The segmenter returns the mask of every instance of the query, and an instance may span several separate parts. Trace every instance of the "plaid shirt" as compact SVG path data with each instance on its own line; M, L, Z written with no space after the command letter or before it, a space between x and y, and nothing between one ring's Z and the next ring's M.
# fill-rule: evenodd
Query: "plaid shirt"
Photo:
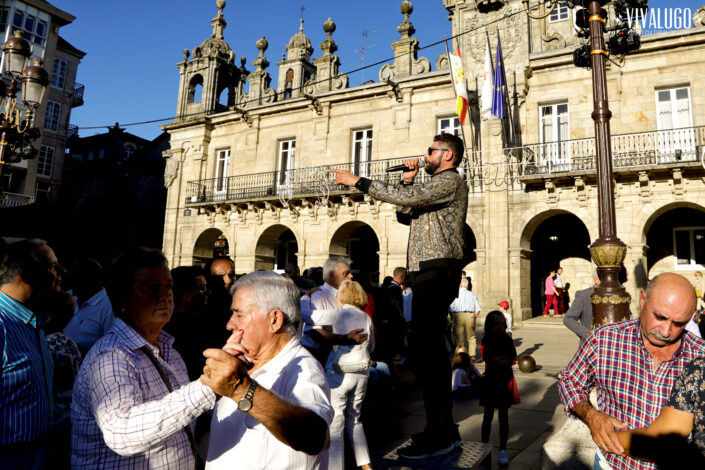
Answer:
M671 360L662 362L656 369L653 359L645 347L641 333L639 320L631 320L605 326L593 331L583 343L565 370L559 382L559 392L567 414L580 402L589 400L590 389L596 386L598 410L627 424L630 429L647 427L657 417L668 398L677 378L690 361L705 354L705 341L687 332L683 333L681 344ZM613 469L654 470L658 467L651 463L603 452Z
M134 330L117 317L113 328L91 348L84 361L75 382L71 407L72 435L72 469L194 469L195 463L188 436L183 427L191 424L203 412L214 407L215 394L198 380L189 383L185 364L177 352L172 348L173 338L162 330L158 338L159 348L152 346ZM175 391L170 393L150 359L139 348L149 346Z

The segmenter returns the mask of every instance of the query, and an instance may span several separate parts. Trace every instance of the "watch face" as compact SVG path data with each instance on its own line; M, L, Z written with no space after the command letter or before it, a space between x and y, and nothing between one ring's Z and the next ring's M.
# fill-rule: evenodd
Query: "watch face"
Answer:
M238 410L245 412L250 411L248 410L252 407L252 403L249 399L245 398L242 398L238 403Z

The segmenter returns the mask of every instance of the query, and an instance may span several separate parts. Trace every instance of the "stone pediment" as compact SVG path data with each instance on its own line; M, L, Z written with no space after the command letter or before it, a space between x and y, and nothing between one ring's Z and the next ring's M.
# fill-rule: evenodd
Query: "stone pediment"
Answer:
M234 60L235 53L231 49L227 43L223 39L215 38L209 38L200 45L193 49L193 57L197 59L204 57L213 57L222 59L231 62Z

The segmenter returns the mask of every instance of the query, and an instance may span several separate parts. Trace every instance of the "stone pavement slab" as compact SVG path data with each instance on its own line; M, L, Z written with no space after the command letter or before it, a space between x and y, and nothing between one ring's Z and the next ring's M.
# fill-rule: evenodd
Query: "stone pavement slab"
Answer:
M496 414L493 421L490 442L493 446L492 470L506 468L520 470L539 470L541 466L541 448L555 430L559 429L568 418L564 414L556 385L558 372L564 368L577 350L579 342L577 336L563 326L561 318L550 318L534 323L530 320L524 321L522 327L514 329L513 336L518 355L530 354L537 362L537 372L525 373L515 370L515 375L519 389L522 403L511 407L509 413L509 435L507 450L510 462L508 467L499 467L497 460L499 426ZM397 411L383 421L382 425L375 424L375 429L367 429L369 446L373 455L379 457L407 440L411 434L422 430L425 422L421 393L413 381L413 375L403 368L395 368L394 374L398 381L396 393ZM454 414L462 440L480 442L483 411L478 399L455 399L454 404ZM483 363L477 363L478 369L483 370ZM478 345L482 335L478 331Z

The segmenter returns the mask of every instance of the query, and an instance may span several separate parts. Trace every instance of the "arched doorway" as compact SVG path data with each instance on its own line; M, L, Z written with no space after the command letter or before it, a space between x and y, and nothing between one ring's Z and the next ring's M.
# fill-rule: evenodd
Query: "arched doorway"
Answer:
M331 240L330 247L330 256L345 256L351 260L351 270L356 278L367 273L379 271L379 241L377 236L372 227L362 222L354 221L343 225L336 231Z
M522 276L522 289L529 287L532 316L537 316L542 314L544 303L545 280L551 270L556 269L560 266L564 268L563 279L565 284L568 288L567 296L569 301L576 291L586 287L590 284L592 276L591 272L593 267L589 250L590 240L589 232L581 219L571 213L560 211L554 211L538 215L525 229L523 238L530 240L529 245L531 250L529 276Z
M693 272L705 270L705 208L696 204L688 203L668 205L655 213L653 218L645 224L647 251L647 278L650 279L662 272L678 272L692 279Z
M204 266L207 261L214 257L229 256L229 244L222 231L214 228L210 228L201 233L195 243L193 253L193 258L192 262L194 266Z
M273 270L281 273L289 262L297 263L298 244L295 236L292 230L283 225L278 224L267 228L260 236L257 243L255 251L255 270Z

